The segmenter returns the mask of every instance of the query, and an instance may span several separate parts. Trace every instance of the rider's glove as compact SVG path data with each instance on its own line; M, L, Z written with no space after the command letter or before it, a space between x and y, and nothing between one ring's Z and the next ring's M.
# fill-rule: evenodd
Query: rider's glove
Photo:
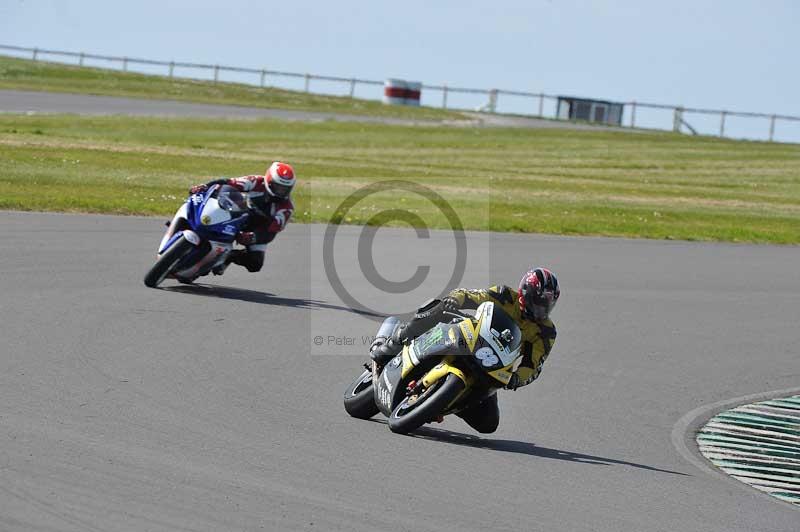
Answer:
M255 233L251 232L239 232L236 236L236 240L239 244L244 245L248 245L252 244L255 240Z
M190 194L197 194L205 192L208 188L206 184L197 184L199 185L195 185L190 188Z
M519 377L518 373L513 373L509 381L506 385L505 389L513 391L520 387L524 385L524 384Z
M443 311L450 312L458 312L460 309L460 305L456 299L452 297L448 296L442 299L441 303Z

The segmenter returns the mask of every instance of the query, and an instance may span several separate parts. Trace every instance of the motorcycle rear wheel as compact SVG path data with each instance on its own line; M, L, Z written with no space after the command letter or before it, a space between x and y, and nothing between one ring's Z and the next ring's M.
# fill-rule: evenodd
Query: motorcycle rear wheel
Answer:
M379 411L374 399L374 387L372 383L372 372L366 369L359 377L355 379L347 389L344 395L344 405L345 409L350 416L361 419L368 419L376 415Z
M192 251L195 246L182 235L156 262L147 273L144 278L144 284L149 287L154 288L160 284L182 258Z
M388 421L389 428L393 433L406 434L433 420L443 412L462 391L465 386L464 382L454 374L448 374L445 378L440 380L421 394L412 402L412 397L406 397L392 412Z

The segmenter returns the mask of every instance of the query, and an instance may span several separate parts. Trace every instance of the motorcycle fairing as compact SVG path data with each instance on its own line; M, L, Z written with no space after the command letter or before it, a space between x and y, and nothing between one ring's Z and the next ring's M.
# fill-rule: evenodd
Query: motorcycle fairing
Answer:
M166 251L183 235L183 231L178 231L169 238L166 243L162 244L162 245L158 251L158 255L162 254Z
M218 200L213 196L220 186L209 187L204 193L191 194L187 201L187 219L191 227L207 240L223 242L232 242L248 218L246 213L234 218L228 211L220 207Z
M430 370L444 358L453 355L462 355L467 354L462 350L463 342L457 342L457 334L453 331L455 325L440 323L404 346L401 352L394 358L388 362L376 381L374 388L375 402L381 412L388 416L391 412L407 395L406 385L412 380L427 375ZM466 379L464 373L453 365L453 370L462 380Z
M214 267L224 261L227 255L232 250L232 243L208 241L203 243L181 260L175 270L176 274L185 278L193 278L207 274Z
M225 196L228 206L222 206L220 191L225 191L225 187L215 185L201 193L191 194L178 210L170 225L171 228L184 227L188 224L188 228L176 231L170 237L168 231L162 240L158 253L161 256L183 235L197 247L186 255L173 269L173 273L183 278L192 279L208 273L216 266L222 263L232 249L235 237L248 218L248 213L231 210L230 196Z
M522 361L521 352L521 333L518 327L507 314L490 302L485 302L478 307L475 317L477 321L474 325L470 322L460 324L462 333L468 332L474 335L471 353L475 362L489 375L504 385L509 382L513 373L518 367Z
M409 345L404 347L402 353L402 375L405 379L414 369L418 375L428 370L444 356L449 354L464 355L468 354L464 341L459 333L456 325L452 324L439 323L423 334L411 341Z
M403 355L399 354L388 363L379 375L374 384L374 396L376 405L382 413L388 417L392 411L402 400L406 395L406 379L404 379L402 373Z

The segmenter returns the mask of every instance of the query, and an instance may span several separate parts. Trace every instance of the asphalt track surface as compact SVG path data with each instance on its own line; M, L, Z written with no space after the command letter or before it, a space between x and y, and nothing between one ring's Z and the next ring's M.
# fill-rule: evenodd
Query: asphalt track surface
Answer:
M273 119L295 121L318 122L327 121L377 123L396 125L440 125L533 128L547 128L589 130L629 131L640 132L645 130L627 129L518 116L465 112L466 120L419 120L340 113L304 111L184 102L172 100L144 99L80 94L9 90L0 90L0 113L26 113L102 115L156 116L236 119Z
M363 345L337 349L313 345L314 336L374 333L374 322L344 306L319 270L323 226L292 225L271 245L265 270L252 275L237 267L196 287L166 281L162 290L146 289L141 282L163 228L161 218L0 212L0 328L3 340L0 361L0 529L18 531L406 530L793 531L800 529L800 511L715 473L680 445L684 429L733 398L799 386L800 248L470 233L466 236L470 261L461 285L484 286L491 280L514 282L527 264L542 262L558 271L564 294L554 315L560 335L540 379L529 388L500 394L501 426L494 435L477 435L457 417L408 437L391 434L383 422L349 419L341 405L342 393L365 359ZM381 229L376 240L377 266L388 277L404 279L415 262L431 264L433 281L449 276L448 232L433 232L425 242L409 230ZM353 295L379 306L390 304L373 297L353 257L342 253L336 268ZM345 251L357 241L361 228L342 227L336 245ZM403 306L417 303L416 294L392 296Z

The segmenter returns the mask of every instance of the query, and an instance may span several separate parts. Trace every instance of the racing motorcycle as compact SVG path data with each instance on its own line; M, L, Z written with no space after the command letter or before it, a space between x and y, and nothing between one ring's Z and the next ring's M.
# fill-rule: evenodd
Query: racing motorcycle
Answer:
M443 416L457 413L481 402L507 384L522 361L521 348L521 331L512 318L500 307L491 302L484 302L478 308L474 316L460 313L448 313L454 318L448 323L437 323L405 345L400 353L380 369L374 361L360 374L346 390L344 396L345 410L353 417L367 419L380 412L388 418L389 429L397 433L405 434ZM386 318L375 337L390 338L399 324L398 318ZM419 309L417 316L430 310L430 306ZM435 300L430 305L441 304Z
M149 287L157 287L167 276L188 284L200 276L207 275L214 267L222 265L233 248L235 238L249 217L246 199L235 187L217 184L200 193L190 194L187 200L177 211L172 221L167 223L168 228L159 246L157 260L144 277L144 284Z

